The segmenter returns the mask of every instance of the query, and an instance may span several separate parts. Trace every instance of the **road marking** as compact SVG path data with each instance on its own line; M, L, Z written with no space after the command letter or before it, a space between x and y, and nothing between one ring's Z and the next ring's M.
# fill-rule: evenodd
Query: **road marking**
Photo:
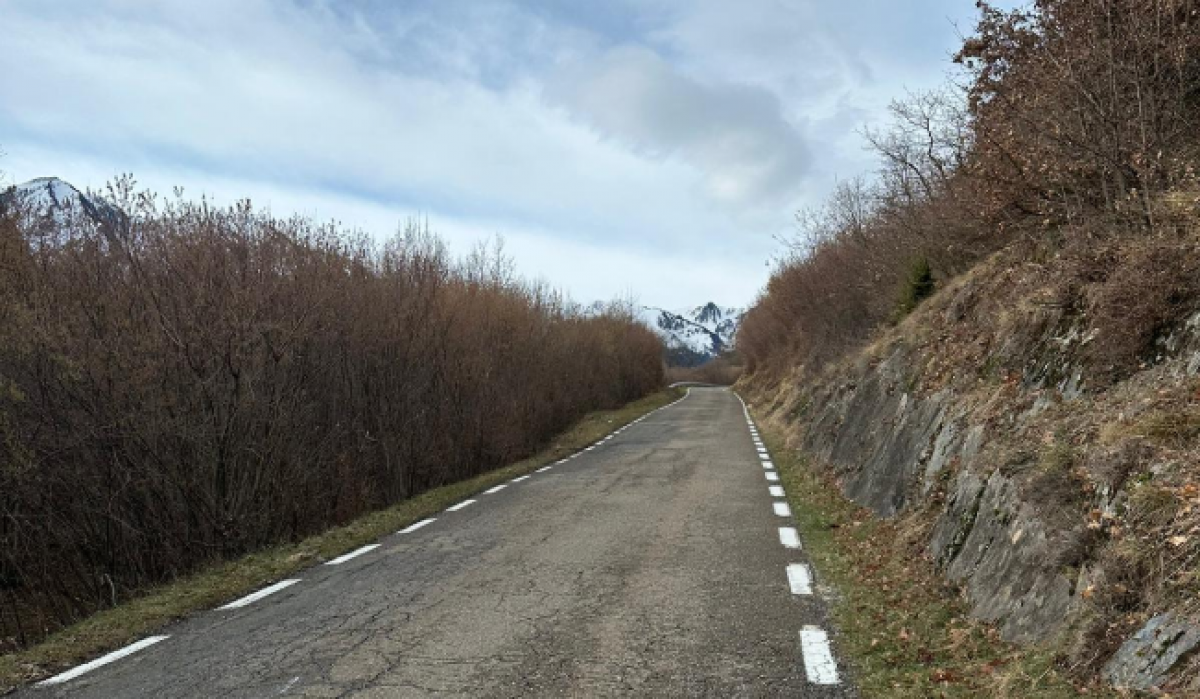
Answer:
M436 518L428 518L415 523L399 531L398 534L408 534L413 532L436 521Z
M764 458L761 463L764 469L770 469L774 468L773 462L768 458Z
M501 484L489 489L484 491L484 494L494 494L502 490L507 487L507 484Z
M778 474L772 471L766 471L765 474L766 479L771 482L778 482L779 480Z
M40 686L47 686L64 683L97 668L123 658L169 638L165 635L149 637L87 663L78 666L68 671L42 681L37 684Z
M326 565L339 565L356 557L371 551L379 547L379 544L371 544L326 562Z
M801 549L801 544L797 530L792 527L780 527L778 531L781 544L787 548L796 549Z
M807 596L812 595L812 580L811 573L807 565L800 563L795 564L789 564L786 569L787 577L792 594Z
M549 466L545 466L536 470L535 473L541 473L547 471L548 471L553 467Z
M460 510L476 502L476 500L472 499L468 499L447 508L447 512L455 512Z
M594 444L593 446L586 447L584 451L591 451L595 449L595 448Z
M511 481L509 482L514 483L520 482L526 480L531 477L529 475L525 475L517 478L515 478Z
M778 497L784 497L785 495L784 489L780 486L769 486L769 491L771 496Z
M791 512L787 503L783 502L773 502L773 511L777 516L786 517L791 517Z
M285 694L293 688L297 684L300 682L301 678L300 676L296 676L291 679L275 696L281 696Z
M279 582L259 590L253 593L220 607L221 610L227 610L241 608L297 583L302 582L298 579L287 579Z
M800 632L800 637L806 673L809 681L814 684L823 685L833 685L839 683L837 667L830 648L826 632L817 626L805 625Z

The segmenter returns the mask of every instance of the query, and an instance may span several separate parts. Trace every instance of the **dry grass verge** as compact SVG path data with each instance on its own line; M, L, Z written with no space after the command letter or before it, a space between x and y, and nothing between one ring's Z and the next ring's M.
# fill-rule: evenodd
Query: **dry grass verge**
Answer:
M865 697L927 699L989 696L995 699L1056 699L1079 696L1106 697L1120 696L1105 688L1076 686L1059 667L1054 653L1044 647L1018 647L1001 641L995 628L969 618L967 606L957 589L947 584L924 554L924 526L919 516L883 521L842 496L840 488L787 447L780 430L761 424L764 438L774 458L819 582L836 592L830 594L836 647Z
M215 607L300 570L377 540L475 493L545 465L587 446L612 430L677 399L684 393L680 388L658 392L618 409L591 413L554 441L553 445L533 457L464 481L438 488L381 511L371 513L345 525L295 543L277 546L212 568L161 587L127 603L96 614L51 636L44 642L21 652L0 656L0 694L111 649L119 647L194 612Z

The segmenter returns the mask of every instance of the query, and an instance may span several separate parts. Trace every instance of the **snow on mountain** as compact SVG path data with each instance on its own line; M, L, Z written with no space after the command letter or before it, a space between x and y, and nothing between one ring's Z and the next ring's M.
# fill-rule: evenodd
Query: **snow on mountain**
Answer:
M121 210L99 198L85 194L69 183L55 177L42 177L17 185L6 192L0 192L0 197L16 202L26 214L34 218L42 235L60 237L69 226L81 220L89 221L104 227L118 226L126 217Z
M667 348L669 363L689 366L701 364L716 357L724 350L733 346L737 329L745 310L736 308L722 307L710 302L691 309L673 310L644 306L640 308L640 319L662 338Z

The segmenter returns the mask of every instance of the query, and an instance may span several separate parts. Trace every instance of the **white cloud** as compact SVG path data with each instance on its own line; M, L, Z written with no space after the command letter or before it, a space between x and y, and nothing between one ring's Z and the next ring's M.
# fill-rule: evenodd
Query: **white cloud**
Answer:
M706 84L678 73L664 60L649 49L625 46L608 51L600 57L570 65L556 79L550 94L560 98L574 114L609 135L650 156L677 157L703 171L707 194L718 201L736 206L757 206L767 199L771 204L790 203L802 180L808 155L800 131L782 117L779 99L765 89L734 83Z
M953 40L925 38L943 6L969 10L970 0L926 0L918 5L870 0L865 8L806 0L631 0L583 5L552 0L412 0L407 2L306 0L163 0L5 0L0 3L0 130L1 168L17 180L51 174L94 187L118 172L133 172L160 191L176 184L229 201L241 195L270 203L275 213L305 212L388 235L405 215L423 213L454 240L501 232L525 272L562 284L578 299L631 290L654 304L747 303L767 277L763 263L774 249L773 235L790 230L794 208L821 195L834 173L851 176L867 165L852 131L911 80L936 80Z

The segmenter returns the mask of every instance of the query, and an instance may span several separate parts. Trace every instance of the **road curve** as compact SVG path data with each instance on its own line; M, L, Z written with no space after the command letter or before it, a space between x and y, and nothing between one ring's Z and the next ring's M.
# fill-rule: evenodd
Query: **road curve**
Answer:
M314 567L252 597L176 624L112 661L19 692L21 697L505 697L558 696L842 697L852 695L828 653L825 613L800 549L784 546L791 515L779 507L779 484L768 481L769 458L758 450L738 397L726 389L693 388L685 399L648 417L580 455L529 477L472 497L472 502L333 564Z

